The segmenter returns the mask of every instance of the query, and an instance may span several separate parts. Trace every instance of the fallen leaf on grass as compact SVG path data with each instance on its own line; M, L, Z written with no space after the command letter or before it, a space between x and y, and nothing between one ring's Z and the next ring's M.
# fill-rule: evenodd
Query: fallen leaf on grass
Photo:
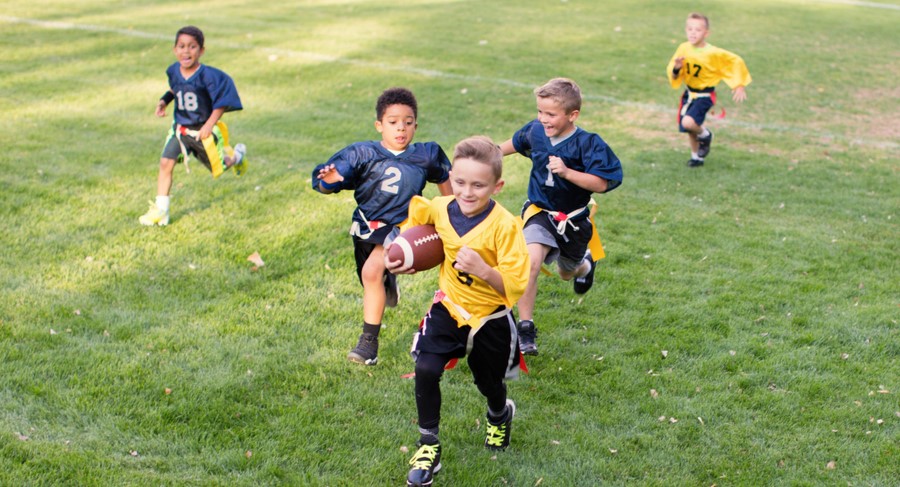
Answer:
M50 330L50 334L52 335L56 335L57 334L57 330L56 332L55 330L51 328Z
M560 445L560 441L556 440L551 440L551 444L556 445Z
M678 422L678 419L677 419L673 417L671 418L669 418L669 422L673 424Z
M841 359L846 360L849 358L849 354L845 353L842 353L841 355Z
M662 422L666 421L667 417L665 416L660 416L658 419L658 421Z
M614 449L609 449L610 453L614 455L617 454L618 450Z
M252 451L251 450L247 450L245 453L246 458L250 459L252 455Z
M75 311L74 309L74 313L76 316L80 316L81 315L81 311L80 309L76 309Z
M400 451L405 454L407 454L409 451L408 447L404 445L403 444L400 448Z
M260 255L259 252L255 252L246 258L246 259L255 265L252 269L254 271L264 266L265 264Z
M832 470L835 469L836 465L836 462L832 460L833 461L829 461L826 465L826 469Z
M21 441L28 441L30 438L26 435L24 435L18 432L16 432L17 438Z
M667 358L668 352L667 350L662 350L661 353L661 355L663 359Z
M658 393L655 389L651 389L650 392L651 397L655 399L658 398Z
M133 450L128 453L133 457L135 457L139 456L139 453L135 450Z
M704 421L703 421L702 417L697 417L697 418L701 425L705 425Z
M168 388L165 388L164 391L165 395L170 395L172 393L172 389Z

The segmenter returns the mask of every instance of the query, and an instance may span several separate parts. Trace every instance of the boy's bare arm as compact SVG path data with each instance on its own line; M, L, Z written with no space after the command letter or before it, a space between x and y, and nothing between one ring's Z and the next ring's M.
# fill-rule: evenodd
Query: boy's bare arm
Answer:
M512 138L499 145L501 151L504 156L510 155L517 152L512 142Z
M741 102L746 101L747 97L744 86L738 86L734 88L732 97L734 102Z
M442 183L437 184L439 190L441 195L445 196L452 195L452 189L450 181L448 180Z

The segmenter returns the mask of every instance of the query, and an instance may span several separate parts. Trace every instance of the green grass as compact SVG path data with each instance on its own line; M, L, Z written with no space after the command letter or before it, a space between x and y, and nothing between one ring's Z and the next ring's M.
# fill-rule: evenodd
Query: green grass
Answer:
M510 450L495 456L482 448L484 405L464 364L443 378L441 485L895 485L900 475L900 333L898 135L896 32L900 9L817 1L587 2L356 1L260 2L0 2L0 111L0 218L0 485L399 485L417 437L408 343L435 287L435 275L404 277L401 306L386 313L378 367L362 368L344 359L360 331L361 297L346 229L353 206L351 195L321 196L308 187L312 167L352 141L374 139L374 100L384 88L400 85L412 88L420 100L419 141L437 140L449 153L456 141L478 132L503 141L535 114L531 88L560 74L577 79L587 97L579 124L604 136L623 161L626 182L600 200L598 221L607 251L594 289L582 299L559 279L543 277L536 307L541 355L527 360L532 373L509 385L519 409ZM178 166L169 228L142 228L136 220L154 194L158 154L168 122L153 116L177 28L195 22L207 33L206 62L234 76L246 110L225 116L235 140L249 144L251 169L246 177L212 179L196 163L190 175ZM673 129L677 92L669 89L662 70L683 35L683 18L694 9L712 17L711 42L743 55L754 77L747 104L735 106L722 86L726 120L712 123L717 138L706 168L688 171L685 139ZM525 197L528 163L518 156L508 158L501 204L516 211ZM257 250L267 264L256 272L245 258Z

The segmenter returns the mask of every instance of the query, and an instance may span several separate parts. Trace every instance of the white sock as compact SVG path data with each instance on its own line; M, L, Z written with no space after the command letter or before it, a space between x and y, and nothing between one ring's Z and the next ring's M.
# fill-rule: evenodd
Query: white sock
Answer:
M698 137L703 138L708 137L710 133L708 129L705 127L704 126L703 131Z
M692 159L697 160L702 160L702 158L700 158L697 152L691 152L691 155Z
M166 195L158 195L156 198L156 207L168 214L170 202L170 196Z

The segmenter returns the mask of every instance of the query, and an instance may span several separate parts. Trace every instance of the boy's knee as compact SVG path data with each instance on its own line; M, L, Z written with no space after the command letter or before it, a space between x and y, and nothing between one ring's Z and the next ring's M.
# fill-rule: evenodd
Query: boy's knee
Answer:
M444 366L431 361L416 361L415 374L416 379L430 382L439 381L444 371Z
M175 159L165 158L160 158L160 171L172 172L174 169L176 163Z
M699 129L699 127L693 118L689 116L684 116L681 121L681 125L685 130L692 131Z

